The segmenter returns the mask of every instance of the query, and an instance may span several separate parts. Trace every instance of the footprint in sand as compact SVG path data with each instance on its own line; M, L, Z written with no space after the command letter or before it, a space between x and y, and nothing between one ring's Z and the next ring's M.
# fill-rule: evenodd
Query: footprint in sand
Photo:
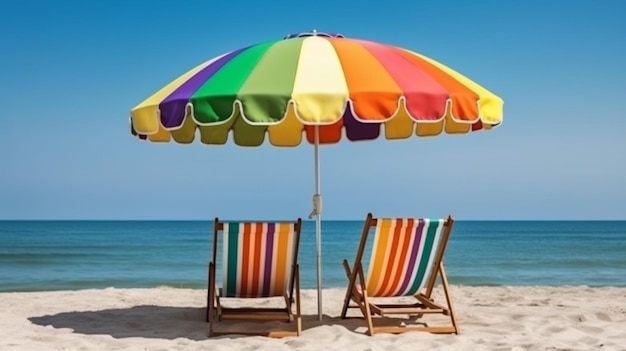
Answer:
M604 313L596 313L596 317L600 320L608 322L611 322L612 320L610 316Z
M290 340L285 343L289 348L294 349L302 348L306 346L306 342L299 340Z
M529 302L526 306L536 307L541 306L545 306L550 304L550 299L543 299L541 300L536 300Z
M547 335L554 334L562 332L566 330L566 328L554 326L553 326L546 329L548 333Z
M585 337L583 338L578 340L578 341L587 345L596 345L600 344L600 340L598 338L592 337Z
M572 321L577 322L584 322L588 320L588 318L584 315L571 315L566 318L568 318Z
M508 330L489 329L482 332L494 335L506 335L510 334L510 331ZM523 329L523 325L510 325L510 330L518 330Z
M587 334L597 335L598 334L602 332L603 330L602 328L590 326L576 326L575 329Z

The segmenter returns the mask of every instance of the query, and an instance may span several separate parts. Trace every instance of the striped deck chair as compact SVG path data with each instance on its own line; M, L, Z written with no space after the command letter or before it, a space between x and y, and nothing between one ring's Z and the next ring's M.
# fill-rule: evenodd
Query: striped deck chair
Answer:
M301 333L300 289L299 280L298 252L301 226L301 218L294 222L261 223L257 222L222 222L216 218L214 224L214 235L212 260L209 264L208 275L207 320L209 324L209 336L229 334L262 335L274 337L297 336ZM216 313L219 320L228 319L261 321L272 320L282 320L288 322L296 322L295 331L285 330L262 333L252 332L248 330L224 333L216 332L214 328ZM283 296L286 308L227 308L221 305L220 298L262 298ZM222 242L222 287L218 289L216 279L216 265L218 242ZM295 302L296 314L292 314L292 306Z
M374 218L368 213L352 270L346 260L342 261L349 280L341 316L345 319L348 308L359 308L366 319L369 335L373 335L377 332L396 333L419 330L437 333L458 333L457 323L454 314L446 276L443 264L443 256L453 224L452 218L434 220L405 218L398 219ZM425 323L411 325L402 323L398 326L374 326L372 315L379 315L383 317L394 314L398 314L421 317L434 313L444 314L450 318L451 325L431 326ZM365 276L362 261L371 227L376 227L371 250L371 258ZM418 300L414 303L402 304L374 304L372 298L378 301L388 297L400 297L413 296ZM435 303L431 296L438 275L441 279L441 283L447 304L443 306Z

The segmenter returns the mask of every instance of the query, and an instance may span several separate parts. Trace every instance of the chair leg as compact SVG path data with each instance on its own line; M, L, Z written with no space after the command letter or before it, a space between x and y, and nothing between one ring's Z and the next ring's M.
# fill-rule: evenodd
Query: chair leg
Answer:
M209 285L208 289L209 293L208 293L207 316L207 320L209 323L209 336L213 336L214 319L215 289L215 267L212 261L209 265Z
M293 297L291 298L286 294L284 294L283 297L286 308L286 312L288 315L289 322L292 322L294 319L292 308L292 303Z
M299 271L299 265L296 265L295 279L296 295L296 321L297 335L300 336L302 331L302 327L301 306L300 288Z
M207 280L208 284L207 285L207 303L206 318L206 322L209 322L209 306L211 302L210 290L211 284L211 268L210 268L212 263L209 263L208 267L207 268L208 279Z
M366 319L368 330L368 335L372 336L376 333L375 332L373 324L372 315L367 297L367 292L363 291L364 318Z
M372 317L372 313L368 299L368 297L365 280L364 274L361 266L359 265L357 273L359 279L361 284L362 290L360 294L360 300L361 298L360 304L361 310L367 323L368 329L368 334L372 337L375 333Z
M343 307L341 317L345 319L351 298L358 294L355 286L357 278L357 272L362 271L362 265L361 261L367 242L367 237L373 222L373 217L371 213L368 213L364 224L360 242L357 251L352 271L349 266L348 261L344 259L343 264L345 270L348 277L349 283L347 289ZM363 311L361 304L358 302L361 309ZM366 286L361 282L363 288Z
M220 322L222 319L222 315L223 315L221 302L220 299L219 290L217 287L217 285L215 285L215 290L214 296L216 307L215 306L218 319Z
M443 263L440 263L439 271L445 296L449 311L451 322L456 334L458 335L460 333L454 312L452 299L449 290L447 279L443 265Z
M344 259L343 262L343 266L346 272L349 282L344 299L344 303L342 308L341 317L343 319L345 319L350 301L351 301L351 297L353 293L354 286L354 282L352 276L353 275L351 269L350 269L348 261Z

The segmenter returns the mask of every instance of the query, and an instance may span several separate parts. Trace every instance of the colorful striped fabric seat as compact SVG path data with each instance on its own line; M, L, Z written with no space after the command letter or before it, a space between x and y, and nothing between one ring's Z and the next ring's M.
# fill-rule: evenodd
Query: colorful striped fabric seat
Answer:
M233 222L224 224L223 235L223 292L225 297L235 297L250 298L259 297L282 296L290 290L291 279L296 248L295 223L242 223Z
M368 214L354 264L351 269L346 259L344 265L349 281L341 317L346 318L348 308L359 308L367 321L369 334L372 335L376 332L384 332L399 333L411 330L419 330L444 333L459 333L453 311L443 264L443 256L452 227L453 220L450 216L446 219L376 218ZM450 316L451 326L425 326L421 325L393 327L374 327L371 315L373 313L382 316L397 314L421 315L431 313L439 313ZM418 303L385 305L371 303L371 298L391 298L403 296L414 296ZM431 295L438 277L440 278L448 306L441 306L432 302ZM365 272L363 258L372 226L375 228L371 246L371 254L368 267ZM355 301L355 306L351 305Z
M237 334L264 335L276 337L300 335L301 324L299 277L299 268L297 262L301 223L300 218L295 222L222 222L216 218L214 224L213 256L209 266L209 281L207 301L207 318L210 336L237 333ZM296 331L283 330L267 332L255 332L248 329L239 331L219 332L214 330L214 317L216 313L219 320L227 319L248 320L273 320L296 321ZM249 308L225 308L221 303L222 298L270 298L283 296L286 308L276 308L255 307ZM216 269L220 242L221 250L222 287L218 288ZM296 303L296 315L292 311L292 306Z
M374 236L374 242L367 277L367 292L369 296L374 297L403 296L414 295L423 288L431 272L437 249L440 246L445 220L441 219L434 220L424 219L378 219Z

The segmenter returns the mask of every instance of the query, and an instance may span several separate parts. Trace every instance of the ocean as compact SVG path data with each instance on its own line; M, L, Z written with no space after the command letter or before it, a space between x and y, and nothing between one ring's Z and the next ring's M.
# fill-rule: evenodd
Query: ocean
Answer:
M207 265L211 255L212 221L0 221L0 292L27 291L66 290L113 287L120 288L147 288L161 286L188 288L207 288ZM455 285L557 285L626 286L626 221L456 221L444 259L449 282ZM345 287L347 281L341 263L344 258L353 261L362 229L362 221L323 221L322 226L322 272L324 288ZM300 246L301 286L305 288L316 288L315 229L313 221L305 221Z

